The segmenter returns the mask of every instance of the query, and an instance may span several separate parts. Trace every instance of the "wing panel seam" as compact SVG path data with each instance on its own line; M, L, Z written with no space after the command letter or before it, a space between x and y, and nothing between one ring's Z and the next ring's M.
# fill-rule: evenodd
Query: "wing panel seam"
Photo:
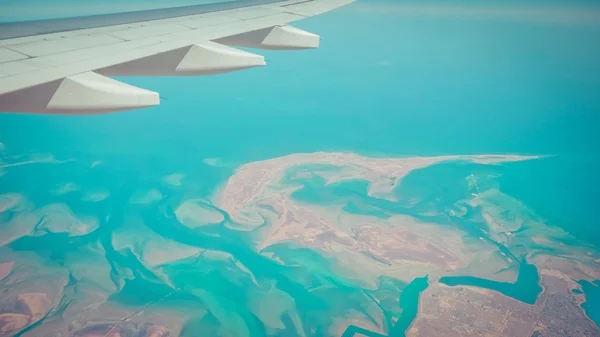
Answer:
M0 48L4 48L11 51L24 56L27 58L21 59L22 60L23 60L35 58L35 57L13 49L8 46L1 46ZM12 60L10 61L8 61L0 62L0 64L4 63L13 62ZM18 59L17 61L19 61Z

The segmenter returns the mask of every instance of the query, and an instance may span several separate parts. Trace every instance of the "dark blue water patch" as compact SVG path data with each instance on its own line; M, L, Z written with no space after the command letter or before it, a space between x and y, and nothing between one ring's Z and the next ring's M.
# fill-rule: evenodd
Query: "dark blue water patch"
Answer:
M586 301L581 305L584 310L589 318L593 320L596 324L600 326L600 280L598 280L591 282L584 280L579 281L579 283L582 287L583 292L585 295Z
M222 329L221 325L217 319L209 312L207 315L203 313L199 315L193 316L187 320L182 328L180 335L182 337L197 337L200 331L208 336L217 336L222 333Z
M428 280L428 276L420 278L416 278L403 289L400 298L400 307L402 311L400 316L390 333L390 337L404 337L406 331L410 326L417 315L418 311L420 294L429 286Z
M583 291L579 289L574 289L571 291L575 294L580 295L578 294L583 294Z
M398 280L382 276L380 279L380 286L377 290L369 291L370 295L378 300L373 299L374 303L378 303L391 299L389 292L393 292L398 293L399 299L398 311L394 310L390 313L382 307L379 308L386 314L386 321L390 330L388 336L393 337L403 337L417 315L420 295L428 286L428 277L417 278L407 284ZM381 337L385 335L359 327L354 325L350 325L341 336L344 337L351 337L357 334L362 334L371 337ZM388 316L395 316L399 317L393 326ZM378 296L379 291L383 293Z
M330 184L326 184L326 180L322 177L318 175L318 171L325 169L333 171L340 171L339 167L324 165L312 166L314 165L301 165L303 166L294 167L287 171L285 176L281 181L282 184L297 184L302 185L302 189L293 192L291 196L297 201L320 205L329 204L343 204L362 197L367 194L369 182L364 180L346 180L337 182ZM306 177L296 177L296 173L317 172Z
M31 251L46 259L50 260L60 265L64 265L65 261L65 255L69 253L78 252L79 248L98 239L97 233L92 233L88 235L72 237L67 233L49 233L39 236L24 236L16 240L9 245L10 248L15 251Z
M458 200L464 200L473 193L477 193L478 191L471 182L471 174L476 179L478 187L482 192L489 187L489 179L486 178L498 174L499 166L482 165L459 160L453 160L439 163L409 172L401 181L393 193L401 200L419 200L419 207L428 208L442 208L453 205Z
M375 332L364 329L354 325L350 325L343 333L340 337L352 337L358 334L361 334L370 337L384 337L386 336Z
M186 320L180 334L181 337L194 337L199 335L214 336L218 336L223 335L224 328L227 330L237 330L240 326L228 326L224 327L215 314L211 313L212 312L205 313L200 310L199 314L192 314L190 319ZM265 326L253 313L248 313L244 315L245 320L244 323L250 332L250 336L263 337L269 336ZM285 333L280 336L286 336L293 337L300 336L294 330L295 327L292 321L288 319L282 319L288 333Z
M451 286L473 286L497 291L507 296L528 304L534 304L542 290L539 284L539 275L535 266L522 261L520 267L518 277L515 283L502 282L485 279L477 277L467 276L452 276L442 277L438 282Z
M385 325L387 330L391 330L394 324L393 318L399 317L402 310L398 304L398 301L403 289L408 285L408 283L386 276L379 276L379 286L377 289L369 291L365 290L365 294L379 307L381 311L385 313Z
M123 289L110 297L110 299L128 305L145 305L157 302L163 299L167 296L173 294L173 289L163 284L152 282L150 282L139 277L125 281Z

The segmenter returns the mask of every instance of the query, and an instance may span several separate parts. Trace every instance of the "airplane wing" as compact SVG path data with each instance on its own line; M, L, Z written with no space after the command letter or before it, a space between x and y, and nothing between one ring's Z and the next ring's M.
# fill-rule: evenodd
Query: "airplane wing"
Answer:
M320 36L292 27L289 23L326 12L356 0L244 0L233 2L74 18L0 24L0 111L55 114L93 114L127 110L159 105L159 94L114 80L108 76L197 76L222 73L265 65L265 57L233 48L235 46L276 50L286 50L318 48Z

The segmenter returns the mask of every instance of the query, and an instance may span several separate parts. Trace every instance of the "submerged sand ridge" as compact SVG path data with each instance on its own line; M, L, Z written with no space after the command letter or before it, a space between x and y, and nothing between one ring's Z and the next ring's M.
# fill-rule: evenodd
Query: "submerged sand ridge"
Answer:
M409 216L393 214L383 218L346 213L338 206L309 205L293 200L291 194L303 187L297 184L281 182L287 174L295 178L309 178L314 174L325 180L326 186L345 180L368 180L368 196L393 201L397 198L392 192L398 185L402 178L412 171L445 161L461 160L483 164L490 164L533 159L538 157L509 155L453 156L405 158L370 158L348 153L316 153L293 155L247 164L239 168L226 184L220 196L220 207L229 213L231 219L244 225L247 229L260 228L261 236L257 249L262 250L281 242L293 242L325 252L342 263L359 265L362 272L362 279L371 287L375 287L377 278L382 274L408 281L428 273L435 277L451 272L465 272L464 268L479 269L478 275L507 281L514 280L516 274L510 270L511 262L494 256L484 261L478 261L479 256L495 252L498 247L484 242L465 244L461 231L425 223ZM306 167L303 171L289 172L293 167Z
M503 168L478 166L538 158L529 156L457 156L402 158L370 158L348 153L316 153L292 155L243 165L231 176L216 198L196 194L182 179L122 187L121 191L107 190L106 199L80 202L98 214L91 214L69 202L80 197L72 194L66 202L34 205L23 195L0 195L0 210L10 235L0 254L0 287L11 299L0 313L1 337L22 333L22 337L78 337L255 336L340 336L352 325L384 335L395 334L395 327L411 309L401 306L413 280L422 279L430 286L414 300L421 300L416 320L406 329L409 336L476 336L517 337L528 331L543 336L562 330L574 332L556 309L567 305L569 317L593 335L597 330L580 307L586 295L571 292L582 287L572 280L600 278L599 255L593 247L576 245L565 231L548 225L527 206L501 191L496 180ZM536 302L529 305L510 292L477 286L444 286L445 276L470 276L502 284L519 283L536 291L538 278L529 283L520 279L522 264L535 265L543 291ZM155 190L161 197L134 203L143 192ZM116 198L126 205L123 210L110 206Z
M432 291L443 286L452 292L470 288L451 288L438 283L437 279L446 275L465 275L503 282L516 282L520 261L534 262L542 274L543 294L533 310L540 309L533 317L520 317L520 302L492 290L471 288L490 296L487 303L472 302L466 294L463 303L449 297L438 303L441 316L437 324L434 310L425 305L409 332L409 336L455 335L460 336L528 336L532 334L546 336L560 330L593 334L600 333L598 327L586 317L581 307L582 295L571 295L571 289L580 287L573 280L597 280L600 272L597 255L577 246L567 245L570 236L559 228L547 226L540 217L517 200L494 189L480 188L474 176L467 177L473 190L469 197L442 214L437 210L427 211L429 216L443 215L453 219L461 215L465 206L480 211L480 228L450 227L424 221L419 217L390 213L380 209L370 214L350 213L340 204L323 205L294 199L294 193L310 187L301 181L317 177L325 182L324 188L343 181L360 180L368 181L368 197L394 202L403 197L391 193L411 171L446 161L465 161L480 164L493 164L539 158L530 156L454 156L415 158L370 158L344 153L317 153L292 155L244 165L229 179L220 196L220 206L236 221L257 234L257 251L277 252L281 245L291 243L317 250L334 261L334 271L357 282L368 289L378 289L380 277L390 277L408 282L417 277L429 274ZM559 315L554 301L561 301L580 324L579 330L574 323L565 325L556 319ZM447 312L452 312L447 323L443 317Z
M222 209L230 213L233 220L248 221L240 212L248 203L264 194L268 185L276 184L286 169L303 164L324 164L345 167L342 172L328 177L326 182L331 183L344 179L364 179L371 182L369 193L376 195L388 195L397 185L402 178L411 171L445 161L456 160L464 160L482 164L491 164L505 162L526 160L538 158L537 156L502 155L480 155L425 157L401 158L370 158L351 153L332 153L318 152L310 154L295 154L247 164L240 167L228 181L220 196L219 203Z

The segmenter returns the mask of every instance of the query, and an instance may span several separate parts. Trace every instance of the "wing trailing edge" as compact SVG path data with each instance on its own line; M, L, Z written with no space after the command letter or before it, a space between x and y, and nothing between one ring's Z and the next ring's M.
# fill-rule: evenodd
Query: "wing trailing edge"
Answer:
M319 48L320 36L292 27L288 23L335 9L356 0L248 0L240 3L240 7L188 15L142 21L137 18L116 18L111 26L93 21L86 29L86 17L75 22L65 21L65 28L76 24L77 28L63 31L60 25L48 26L49 33L36 34L27 31L24 37L4 38L0 35L0 111L25 113L64 114L70 115L106 113L160 105L159 93L128 85L107 76L199 76L223 73L267 65L263 56L233 48L242 47L272 50L294 50ZM249 1L257 1L257 5L249 5ZM25 23L19 23L19 27L25 27Z
M61 80L51 82L7 94L0 97L0 109L13 112L30 113L78 115L83 114L95 114L136 109L159 105L159 94L155 92L136 87L92 72L87 72L76 75L70 76Z
M217 42L229 45L272 50L294 50L319 48L320 36L288 25L281 25L253 31L216 40Z
M136 60L120 64L99 70L98 73L108 76L199 76L223 73L266 65L265 61L263 56L243 51L219 44L214 42L209 41L146 57Z

